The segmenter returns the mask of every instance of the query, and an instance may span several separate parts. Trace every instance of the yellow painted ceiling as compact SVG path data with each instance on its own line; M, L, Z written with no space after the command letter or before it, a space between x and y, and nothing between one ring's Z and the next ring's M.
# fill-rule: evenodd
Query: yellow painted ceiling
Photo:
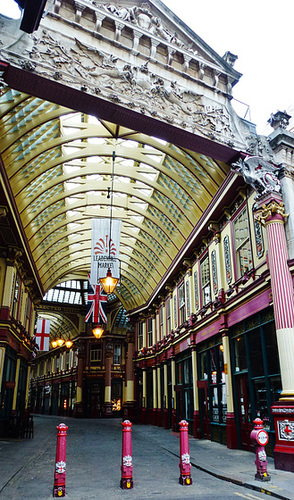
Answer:
M161 140L57 105L10 89L5 87L0 98L0 148L3 161L24 229L44 290L48 290L58 283L73 279L86 278L90 267L91 239L91 218L110 217L110 200L106 193L111 186L112 156L115 151L113 194L113 217L122 220L120 251L121 267L121 282L116 294L128 310L144 304L169 266L228 173L229 166L200 154L183 149Z

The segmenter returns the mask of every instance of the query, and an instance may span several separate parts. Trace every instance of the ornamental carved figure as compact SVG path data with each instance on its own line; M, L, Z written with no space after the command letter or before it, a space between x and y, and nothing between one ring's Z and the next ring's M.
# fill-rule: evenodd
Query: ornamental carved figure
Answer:
M232 164L232 169L238 174L243 176L244 180L253 187L258 194L258 197L270 192L280 192L281 188L281 184L278 178L279 167L276 166L267 161L266 161L261 158L256 156L246 157L244 160L240 159L236 163Z

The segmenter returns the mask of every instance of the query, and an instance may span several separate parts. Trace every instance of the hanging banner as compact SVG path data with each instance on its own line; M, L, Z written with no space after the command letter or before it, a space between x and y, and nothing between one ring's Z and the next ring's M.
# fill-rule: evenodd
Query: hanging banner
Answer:
M98 219L92 219L92 241L91 264L91 270L90 281L91 285L96 285L100 278L106 277L108 268L110 269L113 277L120 279L119 258L119 251L121 227L122 221L117 219L112 219L110 225L110 219L104 219L100 218ZM110 234L110 229L111 231L111 237Z
M49 351L49 347L50 325L50 320L41 318L38 318L37 321L36 332L35 337L40 351Z

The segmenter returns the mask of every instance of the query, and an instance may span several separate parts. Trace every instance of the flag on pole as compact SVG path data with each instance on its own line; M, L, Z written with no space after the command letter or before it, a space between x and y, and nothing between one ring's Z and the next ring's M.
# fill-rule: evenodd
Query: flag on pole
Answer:
M97 323L102 324L100 323L107 324L107 294L104 292L103 287L98 284L96 285L92 285L88 281L88 295L87 312L85 318L85 322Z
M40 352L41 351L49 351L49 347L50 325L50 320L41 318L37 318L36 337L36 341L39 347Z
M106 277L107 271L110 267L113 278L120 278L119 265L119 251L121 228L122 221L117 219L111 220L111 238L110 235L110 219L103 218L99 219L92 219L92 241L91 264L91 268L90 283L95 286L100 278Z

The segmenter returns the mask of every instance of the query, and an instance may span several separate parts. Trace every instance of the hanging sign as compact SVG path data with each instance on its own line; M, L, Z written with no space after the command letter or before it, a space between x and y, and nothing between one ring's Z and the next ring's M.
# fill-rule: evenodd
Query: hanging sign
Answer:
M110 269L113 277L120 279L119 260L119 251L121 227L122 221L117 219L106 219L100 218L98 219L92 219L92 241L91 264L91 268L90 283L95 286L101 278L106 277L108 269Z

